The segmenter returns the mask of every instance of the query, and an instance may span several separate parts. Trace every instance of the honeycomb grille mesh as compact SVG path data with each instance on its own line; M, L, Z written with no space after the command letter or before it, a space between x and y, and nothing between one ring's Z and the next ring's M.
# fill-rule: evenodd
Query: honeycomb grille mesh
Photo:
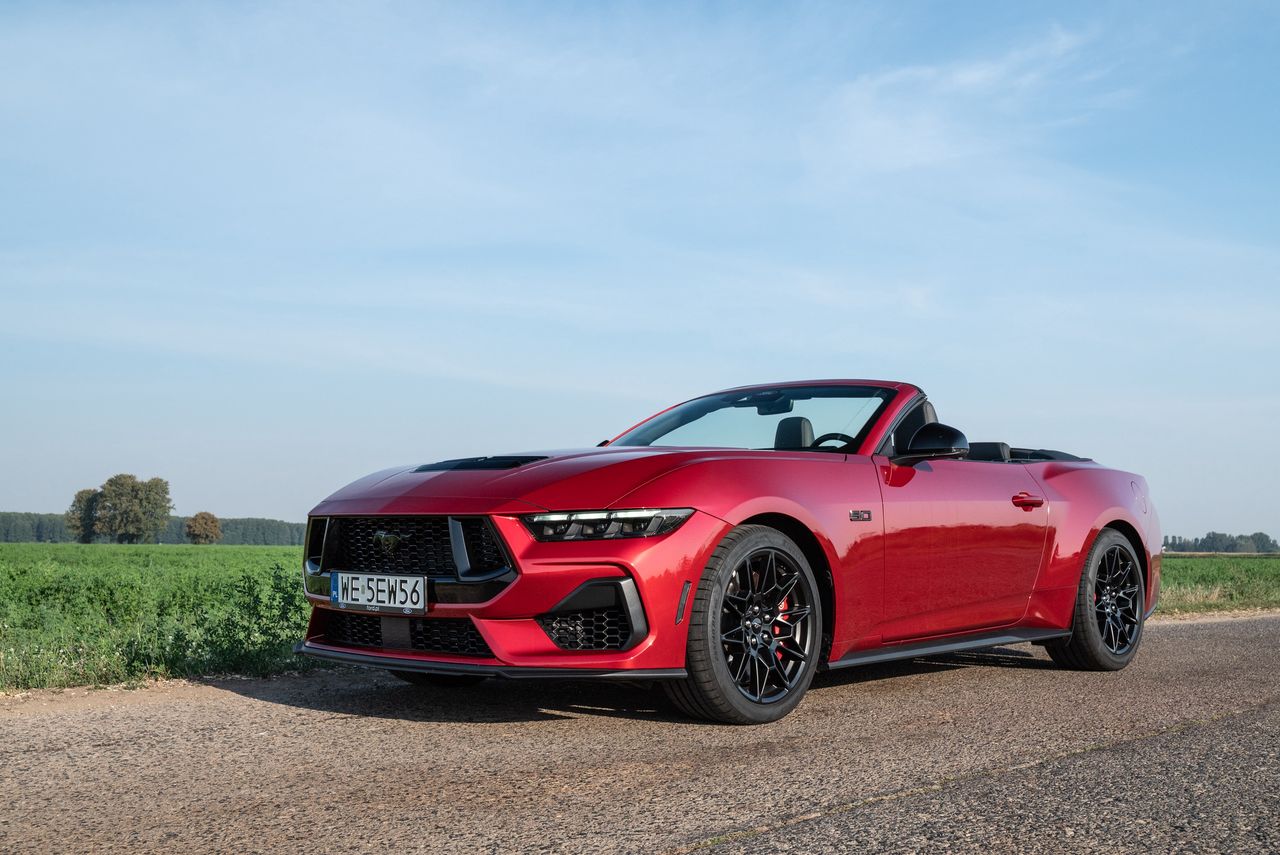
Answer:
M416 650L469 656L492 657L493 653L470 619L410 619L410 635L412 648Z
M448 518L441 516L405 517L341 518L335 519L337 540L334 549L332 562L335 569L350 571L401 575L420 574L453 576L456 571L449 534ZM390 554L374 540L381 531L400 539Z
M538 622L554 643L563 650L618 650L623 648L631 636L632 628L627 613L619 607L609 607L569 612L539 617Z
M357 614L344 612L333 612L328 616L325 631L325 639L334 643L357 646L382 647L381 617L374 615Z
M493 653L472 621L466 618L429 618L425 619L383 616L348 612L329 611L321 641L342 646L371 647L387 649L406 649L455 655L493 658ZM384 633L384 622L396 623ZM408 632L404 633L404 621L408 621Z
M496 569L507 565L507 559L488 520L479 518L459 518L473 574L486 574Z
M386 517L333 517L333 532L325 569L397 575L428 575L436 577L458 577L458 568L455 561L447 516L390 516ZM479 517L459 517L472 576L490 573L508 565L505 554L489 521ZM393 542L394 548L385 548Z

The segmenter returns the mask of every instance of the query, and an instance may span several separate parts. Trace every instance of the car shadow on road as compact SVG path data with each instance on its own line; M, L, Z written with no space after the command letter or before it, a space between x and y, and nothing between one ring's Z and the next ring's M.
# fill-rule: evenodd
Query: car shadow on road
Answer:
M675 709L660 687L653 683L491 680L458 689L412 686L378 669L337 667L257 680L206 679L208 686L269 703L333 714L396 719L417 722L500 724L594 717L623 718L701 726ZM965 668L1052 668L1054 664L1024 648L997 648L976 653L954 653L819 673L812 686L816 691Z
M591 716L663 722L692 726L708 726L679 713L657 684L616 682L488 680L473 686L457 688L413 687L380 670L327 666L303 673L264 679L205 679L206 685L256 700L343 716L374 717L421 722L494 724L562 720ZM824 672L816 676L813 687L818 692L839 687L973 667L1043 669L1055 666L1025 649L998 648L982 652L949 654Z
M812 687L818 689L873 682L922 674L950 671L972 667L1038 669L1052 669L1056 667L1049 659L1036 656L1032 649L1021 647L998 647L983 650L930 656L830 670L816 676Z
M335 667L264 679L206 679L209 686L260 701L345 716L376 717L419 722L503 724L598 716L657 721L685 722L657 685L557 680L524 681L492 679L467 687L424 687L407 684L387 673L374 669Z

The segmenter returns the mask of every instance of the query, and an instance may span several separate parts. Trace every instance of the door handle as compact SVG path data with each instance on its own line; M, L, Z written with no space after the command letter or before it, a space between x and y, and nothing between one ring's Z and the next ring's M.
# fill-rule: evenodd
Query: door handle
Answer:
M1021 491L1010 499L1014 505L1021 508L1025 511L1029 512L1033 509L1041 506L1046 502L1042 497L1033 495L1025 491Z

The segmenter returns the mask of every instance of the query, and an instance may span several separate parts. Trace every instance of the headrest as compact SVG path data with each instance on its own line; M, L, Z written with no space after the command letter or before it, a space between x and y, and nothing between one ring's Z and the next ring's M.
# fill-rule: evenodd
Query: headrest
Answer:
M786 449L807 448L811 446L815 438L811 422L806 417L798 416L794 416L781 419L776 428L774 449Z
M1002 442L970 442L970 451L968 459L975 460L998 462L1007 462L1011 460L1011 450L1009 444Z

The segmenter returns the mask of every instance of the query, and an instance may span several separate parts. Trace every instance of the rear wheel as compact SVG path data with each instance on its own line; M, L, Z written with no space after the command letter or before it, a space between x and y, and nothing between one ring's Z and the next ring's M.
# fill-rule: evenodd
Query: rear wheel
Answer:
M486 679L486 676L465 674L441 674L406 671L391 670L390 673L401 680L417 686L441 688L455 688L471 686L479 683Z
M1076 601L1071 636L1065 639L1056 639L1046 644L1046 650L1054 661L1061 666L1081 670L1118 670L1126 666L1135 655L1142 636L1145 606L1144 587L1140 564L1128 539L1114 529L1104 529L1091 550L1082 574Z
M822 610L813 573L801 550L789 538L772 528L750 525L734 529L716 549L702 575L690 611L686 679L665 685L668 695L681 710L695 717L735 724L757 724L779 720L797 706L814 676L820 653Z

